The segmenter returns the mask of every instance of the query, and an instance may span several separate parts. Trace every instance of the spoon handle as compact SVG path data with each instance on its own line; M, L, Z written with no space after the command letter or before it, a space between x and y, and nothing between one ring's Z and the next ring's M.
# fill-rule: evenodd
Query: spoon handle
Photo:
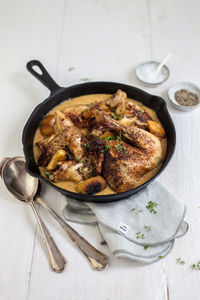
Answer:
M108 264L108 256L107 256L98 250L94 247L77 232L59 216L53 209L48 206L46 202L39 197L37 197L36 200L39 204L48 210L62 227L66 233L69 237L74 243L82 252L86 257L94 270L103 270Z
M33 203L31 201L30 204L33 210L37 220L42 236L44 243L46 247L49 259L51 270L58 273L64 271L67 261L63 255L58 248L48 229L47 228L39 215Z

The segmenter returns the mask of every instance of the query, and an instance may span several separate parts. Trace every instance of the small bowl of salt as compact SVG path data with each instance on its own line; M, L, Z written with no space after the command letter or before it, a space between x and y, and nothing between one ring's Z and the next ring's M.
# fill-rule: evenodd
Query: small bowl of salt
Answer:
M169 88L168 92L168 96L171 103L174 107L180 110L185 111L190 111L195 109L199 107L200 105L200 91L199 87L192 83L188 82L181 82L175 84Z
M161 84L167 80L169 76L169 70L167 66L161 63L154 61L148 61L141 64L136 67L136 76L140 82L141 82L145 85L149 86L154 87L160 84Z

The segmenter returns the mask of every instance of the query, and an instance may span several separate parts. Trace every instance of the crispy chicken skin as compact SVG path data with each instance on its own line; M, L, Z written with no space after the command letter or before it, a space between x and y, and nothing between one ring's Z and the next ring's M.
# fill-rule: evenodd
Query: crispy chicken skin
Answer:
M58 149L62 149L66 147L67 147L74 156L77 159L81 159L84 155L84 150L81 132L80 131L77 127L75 127L71 120L62 113L57 111L55 112L56 116L56 129L57 133L52 137L44 141L37 143L41 151L41 154L38 161L39 166L46 166L52 157Z
M123 192L134 188L139 180L144 174L153 169L160 163L162 156L162 151L161 144L159 139L149 132L139 128L135 126L130 127L126 127L121 124L112 118L109 114L103 111L98 108L93 109L93 113L98 123L103 125L110 130L113 130L124 137L131 142L133 146L126 144L122 142L118 143L122 146L116 148L116 141L109 141L109 145L113 146L106 151L105 158L103 164L103 175L106 180L113 190L119 192ZM127 150L123 151L123 148Z
M66 180L70 181L79 182L85 180L89 178L97 175L97 166L98 162L96 158L94 156L92 157L88 157L79 161L70 160L61 162L58 164L58 168L54 171L51 174L49 179L54 182L62 181L66 181Z
M137 104L126 101L127 96L125 92L119 90L108 99L102 102L96 102L91 105L81 105L67 109L63 112L57 110L52 113L55 119L53 130L54 134L42 141L37 143L40 151L40 155L38 161L38 165L44 167L48 166L52 161L59 149L64 149L64 157L56 162L50 172L42 172L44 176L53 182L66 181L72 181L76 183L80 183L92 177L99 175L103 176L109 186L116 192L124 192L134 188L145 174L158 166L162 158L162 149L160 139L153 134L149 132L148 121L152 120L148 113Z

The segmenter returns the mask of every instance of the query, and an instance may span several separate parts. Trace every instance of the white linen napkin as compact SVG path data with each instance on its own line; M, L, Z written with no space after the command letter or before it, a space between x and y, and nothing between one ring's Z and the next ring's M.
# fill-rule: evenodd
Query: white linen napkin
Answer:
M174 244L174 239L184 235L188 229L188 224L184 220L186 208L184 204L179 201L159 183L155 181L150 185L136 194L126 199L114 202L104 203L100 203L82 202L67 198L67 205L63 211L64 217L69 221L86 224L97 224L102 237L102 242L105 241L114 255L120 258L124 257L147 263L152 263L164 257L169 254Z

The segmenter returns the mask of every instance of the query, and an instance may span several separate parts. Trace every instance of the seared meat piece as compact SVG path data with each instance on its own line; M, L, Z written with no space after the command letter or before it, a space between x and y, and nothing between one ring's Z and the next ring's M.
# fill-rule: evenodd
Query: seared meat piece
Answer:
M37 143L41 151L41 154L38 161L38 165L41 166L46 166L52 157L58 149L62 149L66 147L67 145L67 147L74 156L75 158L80 159L82 158L84 154L84 150L81 132L80 131L79 129L75 127L71 120L64 115L64 114L60 112L56 112L56 127L55 127L57 132L55 135L44 141L40 142Z
M148 129L147 121L152 119L147 112L146 112L138 105L134 103L124 102L120 102L115 111L116 114L119 115L124 118L120 122L127 126L134 125L140 128L148 130Z
M106 106L107 105L111 107L109 108L115 108L119 103L124 101L127 97L126 93L122 91L120 90L121 89L117 90L117 92L111 96L112 97L105 101Z
M97 122L109 129L113 130L128 139L133 145L133 146L127 144L123 142L118 142L111 140L106 143L107 147L103 164L103 174L109 185L117 192L122 192L134 188L138 181L143 175L157 166L161 160L162 156L162 150L160 142L158 138L149 132L134 126L132 127L125 127L115 120L106 112L96 108L93 112Z
M75 161L67 161L60 163L60 165L58 169L57 168L54 172L53 171L49 177L50 180L54 182L63 181L70 181L79 182L83 180L83 177L80 171L79 170L82 166L82 164Z
M75 161L66 161L58 164L58 168L53 172L51 174L49 179L52 181L56 182L61 181L70 181L79 182L85 180L89 178L97 175L97 170L96 172L98 162L96 158L94 156L90 156L87 158Z

